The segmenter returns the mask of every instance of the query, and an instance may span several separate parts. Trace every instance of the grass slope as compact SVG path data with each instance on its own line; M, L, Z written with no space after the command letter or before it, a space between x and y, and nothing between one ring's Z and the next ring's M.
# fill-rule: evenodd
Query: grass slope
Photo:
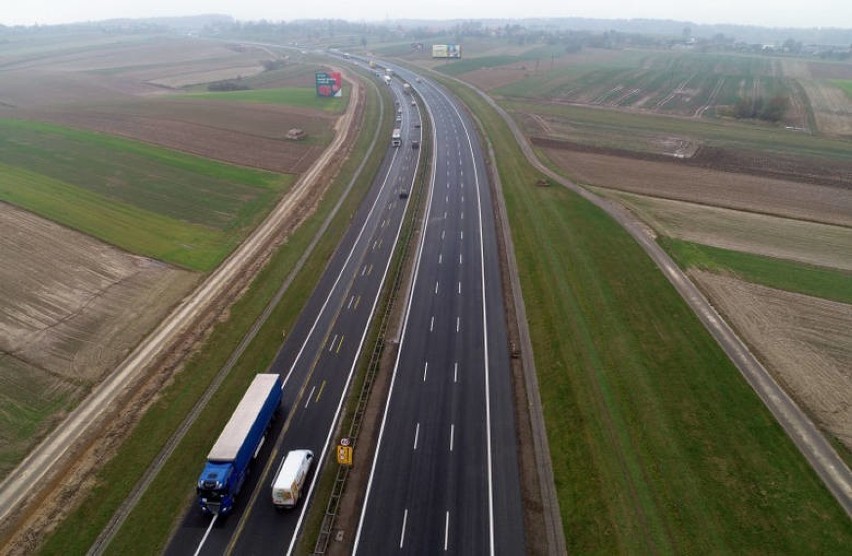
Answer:
M848 97L852 100L852 80L835 80L831 82L845 92Z
M521 158L504 123L472 93L461 91L463 98L478 113L495 148L510 218L533 343L563 524L571 553L842 553L852 542L852 524L735 368L665 278L630 237L600 210L561 187L534 188L538 175Z
M730 271L748 281L783 290L800 293L852 304L852 273L844 271L731 250L665 237L661 237L658 241L682 268L697 268L714 271Z

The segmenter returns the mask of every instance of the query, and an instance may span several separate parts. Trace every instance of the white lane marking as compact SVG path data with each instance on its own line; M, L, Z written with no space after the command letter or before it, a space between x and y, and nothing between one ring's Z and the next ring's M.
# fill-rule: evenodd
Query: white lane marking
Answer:
M400 549L403 548L404 542L405 533L408 511L407 507L404 512L404 516L403 521L401 533L399 547Z
M460 239L463 240L464 238L464 233L462 230L460 233Z
M463 220L464 220L464 213L462 210L460 214L460 219Z
M461 253L459 256L459 265L462 265L463 263L463 256Z
M447 218L447 211L444 211L443 219L446 220Z
M434 328L434 316L432 316L430 322L430 332L432 332Z
M460 317L457 317L456 333L457 332L459 332L460 328Z
M332 351L334 344L337 340L338 336L336 333L334 337L332 340L329 344L328 352Z
M418 445L419 433L419 423L420 422L416 423L415 435L413 447L413 450L416 450Z
M315 384L312 388L310 393L309 396L308 396L304 407L307 408L310 401L316 388Z
M436 281L435 288L435 293L437 296L439 289L439 285L438 281Z
M445 196L445 201L448 205L449 201L448 196L449 195Z
M193 556L197 556L200 554L201 550L215 523L218 516L218 513L213 515L213 517L208 528L200 542Z
M445 553L448 549L448 544L449 522L449 511L446 511L445 526L445 530L444 549Z
M367 266L366 264L365 264L362 269L361 276L364 276L366 272Z
M354 301L355 297L353 294L350 298L349 302L347 306L347 309L350 309Z
M458 293L460 296L461 292L461 283L459 280L458 285Z
M423 379L424 383L426 381L428 368L428 362L426 362L424 366Z
M442 254L439 254L439 259L438 264L442 264Z
M454 437L454 424L451 424L450 438L449 445L449 451L451 452L453 451Z
M454 382L457 382L458 374L458 364L456 361L454 364Z
M445 230L442 230L441 235L441 236L442 241L445 237Z

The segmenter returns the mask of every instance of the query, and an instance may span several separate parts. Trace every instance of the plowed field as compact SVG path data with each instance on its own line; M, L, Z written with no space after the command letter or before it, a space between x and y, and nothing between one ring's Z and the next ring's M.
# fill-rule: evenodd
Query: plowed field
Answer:
M75 401L114 367L136 344L197 281L197 275L145 258L134 256L16 208L0 202L0 289L3 293L3 303L0 307L0 381L4 386L0 395L0 449L0 470L6 469L35 442L57 416L50 413ZM23 380L22 371L33 380Z
M692 272L693 277L710 297L713 303L756 351L779 382L816 418L819 423L852 450L852 334L852 306L751 284L732 278L704 272Z

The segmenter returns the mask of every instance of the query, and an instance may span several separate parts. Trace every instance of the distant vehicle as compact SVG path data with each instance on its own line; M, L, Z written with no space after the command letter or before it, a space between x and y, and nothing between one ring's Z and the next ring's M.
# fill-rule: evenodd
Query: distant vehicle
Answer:
M399 147L401 144L401 129L397 128L393 130L392 134L392 138L391 145L394 147Z
M409 193L408 190L404 189L401 189L399 193L399 198L404 199L405 199L409 197Z
M412 148L415 149L419 149L420 143L419 145L419 141L415 140L413 141L412 142Z
M283 461L272 486L272 502L278 509L295 507L300 498L303 486L311 466L314 455L312 451L304 449L290 451Z
M421 80L418 76L417 78L416 76L415 81L419 83L420 81L421 83Z
M391 78L389 75L385 75L383 78L387 85L390 85L391 83Z
M207 514L225 514L229 513L248 473L249 464L256 458L264 442L274 416L278 410L282 396L282 382L279 374L257 374L209 453L206 464L198 480L197 486L198 502L202 511Z
M417 128L421 128L421 124L418 122L414 124L414 127Z
M403 92L406 94L410 94L412 93L412 89L409 83L404 83L403 86Z
M416 106L416 104L417 104L415 100L412 100L411 103L412 106Z

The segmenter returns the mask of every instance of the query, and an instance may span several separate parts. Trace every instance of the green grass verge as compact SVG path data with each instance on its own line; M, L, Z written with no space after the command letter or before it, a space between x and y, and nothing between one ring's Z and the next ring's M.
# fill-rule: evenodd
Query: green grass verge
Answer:
M559 502L569 553L813 553L840 554L852 544L852 523L729 360L657 268L624 230L597 208L562 187L534 187L538 174L523 160L506 125L482 100L466 89L455 88L465 102L475 110L495 148L513 234L535 356Z
M846 303L852 303L852 273L839 270L705 245L667 237L659 237L658 242L676 261L683 268L697 268L713 271L726 271L735 273L744 280L783 290L800 293Z
M351 174L366 154L372 134L364 133L359 138L354 151L314 216L294 233L276 254L248 291L231 310L229 320L220 324L205 345L174 379L111 461L100 470L95 478L96 485L83 503L61 524L40 549L41 554L84 554L125 497L238 344L311 241L342 192ZM267 368L281 344L281 331L290 329L347 227L352 214L369 186L370 180L365 178L358 183L284 298L164 468L108 549L109 554L161 553L172 527L193 500L195 482L207 451L255 374ZM371 100L364 118L369 123L378 117L375 102Z
M241 102L271 104L285 104L291 106L297 106L316 109L334 113L340 113L344 111L348 103L349 93L348 87L344 87L343 97L337 98L318 97L314 88L287 87L283 88L220 92L194 93L179 96L182 98L195 98L207 100L218 100L234 102Z
M852 100L852 80L833 80L832 83L845 92L848 97Z

